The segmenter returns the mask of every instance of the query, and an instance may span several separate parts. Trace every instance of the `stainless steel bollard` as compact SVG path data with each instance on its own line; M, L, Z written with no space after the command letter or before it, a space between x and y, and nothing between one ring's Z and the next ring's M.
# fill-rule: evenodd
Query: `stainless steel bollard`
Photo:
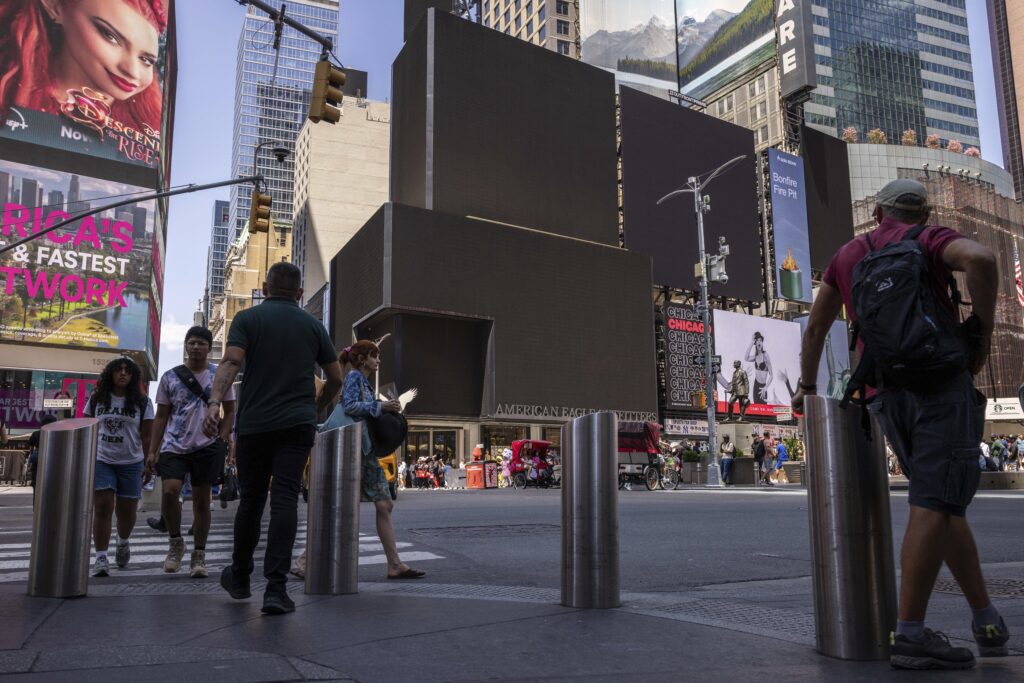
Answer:
M571 607L588 608L614 608L620 606L619 571L617 454L617 419L614 412L600 412L578 418L562 427L561 440L563 457L562 468L562 531L561 604Z
M817 650L823 654L841 659L864 660L887 660L889 632L895 627L897 599L887 470L883 436L873 419L873 438L868 442L861 425L861 415L859 407L840 409L838 400L809 395L805 400L808 487L812 564Z
M310 594L330 595L353 594L358 592L360 473L362 425L357 423L318 434L309 469L309 498L308 502L305 593Z
M28 595L35 597L62 598L83 596L87 594L92 526L97 430L98 421L92 417L59 421L42 427L36 483L33 531L28 580Z

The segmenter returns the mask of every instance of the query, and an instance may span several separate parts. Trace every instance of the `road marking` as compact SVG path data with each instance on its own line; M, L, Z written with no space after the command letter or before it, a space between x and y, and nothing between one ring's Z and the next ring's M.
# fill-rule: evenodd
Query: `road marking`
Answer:
M162 567L166 554L168 541L166 535L143 528L137 527L131 543L132 555L128 568L120 570L112 565L115 549L113 543L109 549L112 577L152 577L167 576ZM22 582L27 580L31 554L31 543L19 539L17 543L0 543L0 583ZM233 542L232 521L213 525L206 547L206 559L214 570L230 561ZM375 534L359 533L359 565L386 565L387 559L383 552L383 547ZM403 560L413 562L441 559L445 557L429 552L415 550L414 543L399 541L397 545L399 549L407 549L403 554ZM304 547L307 538L305 521L300 521L296 536L296 554ZM187 576L188 554L193 546L192 537L185 536L186 554L180 574ZM256 548L255 557L261 557L265 549L265 541L269 520L263 526L261 535L262 543ZM31 537L31 527L23 527L13 530L4 530L3 534L18 534Z

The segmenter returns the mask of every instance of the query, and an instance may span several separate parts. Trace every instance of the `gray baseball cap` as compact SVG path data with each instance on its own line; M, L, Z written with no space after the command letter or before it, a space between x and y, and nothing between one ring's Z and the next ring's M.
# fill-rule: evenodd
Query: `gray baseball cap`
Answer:
M909 179L899 179L890 182L884 186L876 196L876 202L880 206L910 211L920 210L928 206L928 196L927 189L919 182Z

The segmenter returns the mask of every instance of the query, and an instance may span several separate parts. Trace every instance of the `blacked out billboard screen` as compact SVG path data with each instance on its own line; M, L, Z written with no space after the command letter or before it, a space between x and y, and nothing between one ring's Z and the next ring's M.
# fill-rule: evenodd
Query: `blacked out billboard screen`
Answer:
M718 237L725 237L731 252L727 260L728 283L711 285L711 295L759 302L763 297L761 247L753 133L746 129L626 87L621 89L621 107L624 231L626 248L652 257L655 285L691 290L699 288L693 267L698 263L698 240L693 198L689 193L657 205L658 198L687 184L688 177L705 175L727 161L743 154L747 158L711 182L705 193L711 197L711 209L704 217L705 238L710 252L717 253Z
M853 221L847 143L835 137L804 126L801 143L807 192L807 210L811 265L814 270L825 271L832 256L844 243L853 238Z

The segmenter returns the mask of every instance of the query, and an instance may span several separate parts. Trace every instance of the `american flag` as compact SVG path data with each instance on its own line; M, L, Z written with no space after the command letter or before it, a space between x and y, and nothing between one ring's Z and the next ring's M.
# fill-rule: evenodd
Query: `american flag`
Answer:
M1021 306L1024 306L1024 280L1022 280L1022 270L1020 258L1016 240L1014 240L1014 273L1017 297L1018 301Z

